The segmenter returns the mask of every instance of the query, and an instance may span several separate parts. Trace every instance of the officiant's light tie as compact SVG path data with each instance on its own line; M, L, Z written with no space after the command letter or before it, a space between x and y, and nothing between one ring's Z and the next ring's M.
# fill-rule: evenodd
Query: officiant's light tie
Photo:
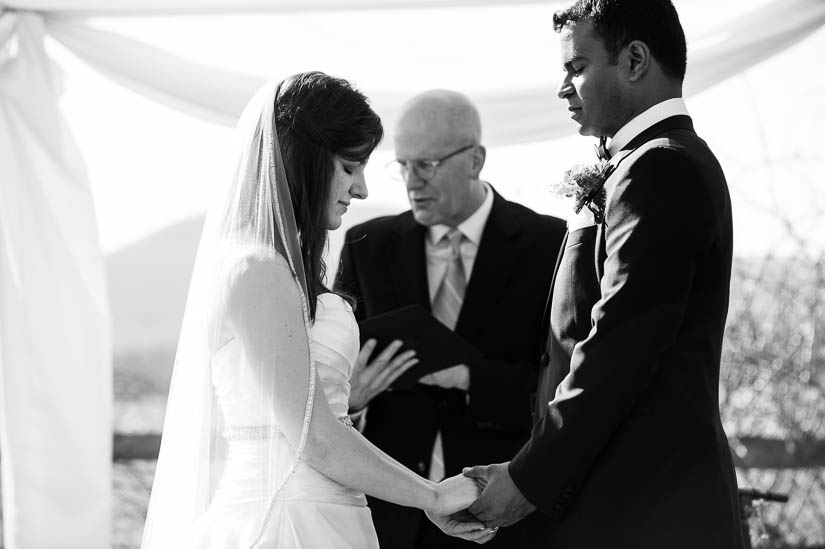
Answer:
M452 330L455 326L461 309L466 288L466 278L460 248L464 236L458 229L452 228L443 238L439 245L449 245L451 252L450 260L441 284L433 299L432 308L433 316Z
M438 244L443 247L449 245L451 254L444 277L434 297L432 305L432 315L452 330L454 329L461 310L466 288L466 277L460 247L465 236L456 228L451 228ZM439 430L436 435L431 460L429 475L430 480L437 482L445 478L444 454L441 434ZM438 385L438 372L431 374Z

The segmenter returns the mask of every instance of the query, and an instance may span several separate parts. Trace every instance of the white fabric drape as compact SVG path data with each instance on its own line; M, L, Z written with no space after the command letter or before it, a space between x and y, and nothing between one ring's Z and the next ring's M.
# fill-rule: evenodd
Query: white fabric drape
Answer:
M777 0L732 22L727 22L688 44L688 71L685 83L685 94L690 96L733 76L797 43L825 25L825 0Z
M6 0L5 4L14 9L46 11L68 17L141 15L196 14L213 13L266 12L349 11L370 10L387 10L481 6L532 4L548 4L553 2L546 0L236 0L23 0Z
M110 333L104 272L91 196L82 159L56 104L61 92L61 76L43 49L44 26L39 15L7 13L0 17L0 156L0 432L5 546L10 549L78 548L87 549L110 547L111 387Z
M47 27L50 35L87 63L134 90L170 106L230 126L234 125L243 106L266 78L262 76L245 75L212 68L188 61L136 40L94 28L79 20L68 20L61 18L47 18ZM696 94L742 71L796 43L825 24L825 3L821 0L777 0L744 17L725 24L689 43L689 69L685 84L686 95ZM485 144L490 146L518 144L550 140L570 135L569 113L564 103L556 98L556 90L550 87L539 87L532 89L517 89L504 93L477 93L472 95L484 119ZM392 135L392 125L398 109L409 94L408 90L364 90L384 122L387 135Z

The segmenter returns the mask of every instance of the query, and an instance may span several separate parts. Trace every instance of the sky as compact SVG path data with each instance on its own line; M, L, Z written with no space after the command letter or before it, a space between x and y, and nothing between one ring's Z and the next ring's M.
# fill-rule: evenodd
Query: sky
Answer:
M472 94L556 83L559 76L558 37L548 25L556 4L386 12L106 18L91 21L95 26L134 37L200 63L266 77L279 77L305 70L318 69L351 79L369 96L369 90L391 87L412 94L432 87L446 87ZM820 55L825 49L825 32L819 31L798 45L686 101L697 129L720 158L729 182L734 209L737 254L752 255L782 249L793 254L796 246L788 241L788 228L822 244L825 239L825 193L817 182L825 167L825 156L816 140L825 127L825 86ZM179 220L204 213L214 190L229 172L233 129L192 117L142 97L94 71L53 42L48 49L64 71L66 90L60 105L85 157L97 212L101 245L109 253ZM592 162L592 139L578 136L571 120L569 138L505 147L489 147L483 177L506 197L523 203L540 212L565 217L571 206L546 190L573 163ZM689 42L712 25L724 24L765 1L676 0ZM366 171L371 196L360 207L392 213L407 209L403 185L387 177L384 167L393 154L385 149L374 154Z

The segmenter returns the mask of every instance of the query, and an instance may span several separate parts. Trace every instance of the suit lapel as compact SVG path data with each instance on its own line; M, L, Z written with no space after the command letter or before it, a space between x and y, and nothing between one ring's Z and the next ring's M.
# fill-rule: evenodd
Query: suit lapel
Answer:
M691 118L686 115L675 115L660 121L646 129L626 144L611 160L611 164L616 168L639 147L666 132L677 130L687 130L695 133ZM598 228L595 257L594 258L598 279L601 280L604 270L604 263L606 259L605 222L603 221Z
M466 338L472 339L495 305L499 295L504 289L513 271L518 253L514 240L521 229L516 216L511 212L508 202L495 192L493 205L483 232L455 331Z
M398 303L402 306L409 304L409 295L414 297L413 303L422 306L427 312L431 310L427 277L425 251L426 228L415 221L411 213L407 212L401 219L398 229L398 244L393 252L394 256L391 260L391 269L396 289Z

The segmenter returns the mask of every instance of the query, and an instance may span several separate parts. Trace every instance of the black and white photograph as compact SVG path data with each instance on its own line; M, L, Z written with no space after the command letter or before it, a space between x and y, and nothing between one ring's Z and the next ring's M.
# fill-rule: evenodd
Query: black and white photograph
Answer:
M825 62L825 0L0 0L0 549L551 549L825 549Z

